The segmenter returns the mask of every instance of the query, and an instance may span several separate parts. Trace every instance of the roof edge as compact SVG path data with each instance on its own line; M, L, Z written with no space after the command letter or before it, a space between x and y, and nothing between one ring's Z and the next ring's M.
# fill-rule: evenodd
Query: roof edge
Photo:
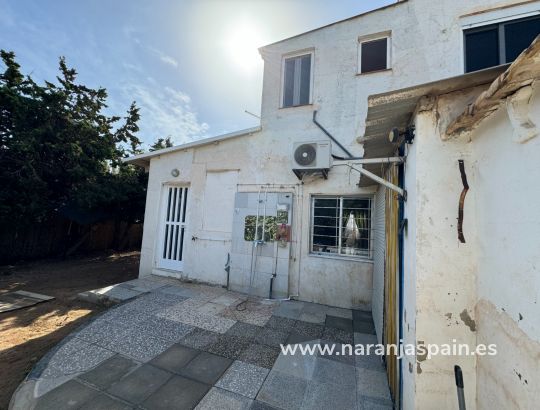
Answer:
M252 134L261 131L262 127L259 126L249 128L229 133L207 138L175 146L136 155L123 159L123 163L129 163L142 166L147 166L151 158L176 152L182 150L193 148L243 136Z

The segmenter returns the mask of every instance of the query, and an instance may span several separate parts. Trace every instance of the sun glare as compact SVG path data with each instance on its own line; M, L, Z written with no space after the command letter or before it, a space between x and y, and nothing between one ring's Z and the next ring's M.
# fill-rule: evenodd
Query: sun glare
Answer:
M260 31L254 26L247 24L239 24L231 27L229 34L226 36L225 43L226 51L233 63L244 71L252 71L255 67L262 62L261 58L258 52L258 47L264 45Z

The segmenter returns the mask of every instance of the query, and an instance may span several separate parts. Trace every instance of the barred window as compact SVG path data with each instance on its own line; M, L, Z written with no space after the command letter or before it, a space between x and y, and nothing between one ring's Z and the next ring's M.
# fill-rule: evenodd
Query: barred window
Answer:
M321 255L329 255L371 258L371 210L372 202L371 198L363 197L335 196L317 196L312 198L311 229L311 253Z

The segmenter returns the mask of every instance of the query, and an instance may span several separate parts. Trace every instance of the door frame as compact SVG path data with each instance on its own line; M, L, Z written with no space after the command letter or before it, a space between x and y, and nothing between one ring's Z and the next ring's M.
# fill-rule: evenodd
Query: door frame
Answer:
M158 226L157 231L159 236L156 241L155 256L155 265L157 269L169 270L182 273L184 265L186 242L186 232L188 228L188 224L190 203L190 185L185 183L163 183L161 187L159 211L158 216ZM181 248L176 248L181 254L181 260L177 261L172 260L163 257L165 238L165 234L167 223L166 219L168 200L168 194L170 188L184 189L182 199L187 192L187 199L183 199L179 211L183 216L184 222L175 223L175 226L179 226L179 235L183 229L184 234Z

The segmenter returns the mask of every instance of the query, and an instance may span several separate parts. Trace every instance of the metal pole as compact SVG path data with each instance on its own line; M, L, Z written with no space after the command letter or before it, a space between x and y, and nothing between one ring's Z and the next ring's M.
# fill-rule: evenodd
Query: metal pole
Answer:
M464 385L462 371L460 367L461 366L455 365L454 367L455 379L457 390L458 402L459 410L466 410L465 400L464 393Z

